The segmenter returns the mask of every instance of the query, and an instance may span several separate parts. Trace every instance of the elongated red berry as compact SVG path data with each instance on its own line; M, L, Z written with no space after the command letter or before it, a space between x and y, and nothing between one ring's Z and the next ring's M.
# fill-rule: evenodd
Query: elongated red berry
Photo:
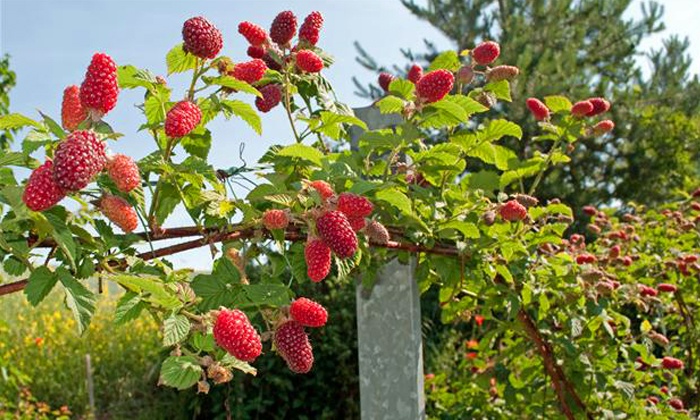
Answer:
M265 211L262 218L263 224L268 230L281 229L285 229L289 224L289 218L287 214L284 210L275 209L271 209Z
M672 284L664 283L660 283L657 287L657 291L662 292L673 293L677 291L677 286L676 286Z
M70 133L58 146L54 154L53 171L54 179L59 186L68 191L78 191L88 185L98 173L102 171L106 163L105 145L92 131L83 130Z
M166 115L165 126L165 132L168 137L177 138L185 136L195 129L198 124L200 123L202 115L201 111L195 103L186 100L177 103L170 109Z
M183 24L182 34L184 42L183 49L187 52L203 59L214 59L223 47L223 38L221 33L210 21L203 17L198 16L189 19Z
M670 357L666 356L668 357L663 357L662 361L661 362L661 366L666 369L683 369L684 365L684 363L680 360L676 358Z
M576 260L577 264L581 265L585 264L589 264L593 263L597 261L597 259L595 255L584 253L585 254L577 255Z
M255 101L256 108L260 111L265 113L269 111L280 103L282 96L281 89L281 85L275 84L269 84L259 89L259 90L263 97L257 97Z
M114 182L119 190L125 193L129 192L141 185L141 178L138 166L131 157L122 154L118 154L107 160L107 171L109 176Z
M326 278L330 271L331 265L331 250L321 239L312 239L305 245L305 259L307 266L307 273L310 279L314 282L319 282L325 278Z
M52 207L65 197L65 192L55 181L53 175L53 161L47 160L44 164L33 170L25 187L23 194L22 199L28 208L34 211L43 211Z
M450 72L443 69L439 69L425 74L419 81L416 86L417 95L426 103L430 103L438 101L442 99L452 90L454 83L454 75Z
M138 226L138 217L135 210L127 201L120 197L107 194L100 199L100 209L105 216L127 234L135 230Z
M519 75L519 68L514 66L506 65L499 65L501 66L496 66L490 69L486 72L486 78L488 82L495 82L505 80L512 80Z
M271 39L280 46L284 46L288 44L296 34L297 24L297 17L290 11L283 11L276 16L271 25L270 34Z
M615 126L614 122L610 120L605 120L598 122L593 128L593 133L596 135L602 135L607 133L613 130Z
M310 299L302 297L293 301L290 306L290 314L292 318L304 327L311 327L315 328L324 326L326 324L328 315L326 309L320 304Z
M348 217L348 222L349 220L350 225L354 232L358 232L366 227L366 219L363 217Z
M262 79L267 69L267 66L263 60L259 59L254 59L250 61L235 64L233 72L233 77L251 84L256 82Z
M593 104L587 100L577 102L573 105L570 111L572 116L579 118L585 117L589 113L594 109Z
M257 59L263 59L264 56L265 58L266 51L264 47L260 46L249 46L247 50L247 55L252 58ZM269 67L267 63L265 64Z
M511 200L500 206L499 212L502 218L507 221L519 221L524 220L527 216L527 209L521 204L516 200Z
M323 69L324 65L322 59L315 53L311 51L307 50L302 50L296 53L296 64L297 68L305 72L311 73L315 73L319 72Z
M678 411L680 411L684 409L684 404L682 400L678 398L672 398L668 400L668 405L674 409Z
M595 98L589 98L588 100L593 106L593 110L586 114L586 116L593 116L601 114L607 112L611 106L609 102L603 98L597 97Z
M386 228L379 222L375 220L371 220L367 225L364 231L365 235L371 240L369 241L379 244L385 245L390 241L390 236Z
M245 21L238 24L238 32L245 37L251 46L261 46L266 42L267 38L267 34L265 30L261 27L257 25L250 22Z
M373 208L373 204L365 197L356 194L344 192L340 194L338 198L337 209L349 217L366 217L372 214Z
M598 211L597 210L594 206L588 205L586 207L585 205L582 209L585 214L589 216L593 216L597 215Z
M300 28L299 33L299 39L306 42L310 45L316 45L319 39L320 35L320 31L322 27L323 23L323 18L321 12L315 11L306 16L304 21Z
M87 111L83 107L80 98L80 89L76 84L68 87L64 90L61 110L62 124L63 128L69 131L75 130L79 125L82 122L87 118Z
M526 101L526 105L536 120L541 121L549 118L550 114L549 110L545 104L539 100L535 98L528 98Z
M336 194L328 182L321 180L310 181L309 185L316 190L324 201Z
M314 360L312 347L307 335L302 326L296 321L290 320L281 325L275 330L274 337L274 343L278 353L286 362L290 370L296 373L306 373L310 371L313 365Z
M261 339L259 334L251 324L245 313L237 309L230 310L222 308L219 312L216 318L213 329L213 335L217 345L238 359L247 362L252 362L261 354L262 348Z
M420 79L422 78L423 74L423 69L420 65L416 64L413 64L409 70L407 74L407 79L412 82L412 83L417 84Z
M392 74L385 72L383 72L379 74L378 79L378 83L382 89L386 92L389 92L389 87L391 83L395 78Z
M491 63L497 59L500 54L500 47L498 43L491 41L487 41L480 44L474 48L471 52L472 59L479 65L486 65Z
M643 297L654 297L658 295L658 291L655 289L651 287L649 287L645 285L640 285L638 286L640 294ZM626 264L623 262L624 265L628 265ZM628 256L624 258L629 258ZM631 258L630 261L631 263Z
M95 118L92 119L98 119L113 109L116 105L119 90L117 78L117 68L115 63L109 55L102 53L96 53L93 56L80 88L80 98L82 106Z
M358 244L357 237L344 213L338 211L328 211L318 218L316 222L316 226L319 234L324 241L333 252L341 258L348 258L354 255L357 249Z

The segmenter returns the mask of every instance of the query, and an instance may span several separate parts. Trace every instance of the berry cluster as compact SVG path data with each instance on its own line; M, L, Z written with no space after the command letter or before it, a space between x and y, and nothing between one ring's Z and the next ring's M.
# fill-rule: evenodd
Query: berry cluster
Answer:
M609 111L611 105L605 98L595 97L574 103L569 111L571 116L576 119L581 119L593 117L600 115ZM526 106L534 118L538 121L548 121L551 116L551 111L542 101L536 98L528 98L526 101ZM603 120L587 128L587 135L601 136L612 131L615 126L614 122L610 120Z
M286 362L290 370L296 373L306 373L310 371L313 365L314 360L312 347L304 328L307 327L317 328L326 325L328 315L326 309L318 303L304 297L294 300L290 306L289 311L291 319L285 321L274 330L274 341L275 347L278 353Z

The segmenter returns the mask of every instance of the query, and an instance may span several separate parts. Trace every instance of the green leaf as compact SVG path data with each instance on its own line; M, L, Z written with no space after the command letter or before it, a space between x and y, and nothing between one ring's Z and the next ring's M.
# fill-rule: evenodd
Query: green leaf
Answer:
M182 390L189 388L198 382L202 374L202 369L194 356L170 356L164 360L161 369L159 382L167 386L173 387L177 389Z
M177 314L178 315L172 315L163 321L163 345L167 347L172 346L184 340L187 336L190 330L191 325L186 316Z
M262 98L262 95L256 88L245 82L234 78L230 76L218 76L220 77L211 78L207 77L203 78L204 82L208 84L216 85L229 88L238 91L254 95Z
M554 96L546 96L544 99L545 105L549 108L551 112L555 113L564 111L569 112L572 106L572 104L567 97L561 96L556 95Z
M68 260L71 267L74 271L76 269L77 247L70 230L67 226L64 220L54 213L50 211L42 213L50 223L51 227L51 235Z
M168 73L168 75L175 73L180 73L195 69L197 65L197 57L191 54L184 53L183 44L178 44L169 51L166 56L166 62Z
M227 353L220 361L221 365L227 368L231 369L235 369L251 375L256 376L258 370L252 366L248 363L235 358L235 357Z
M442 100L437 102L430 104L428 108L438 109L443 111L450 115L457 123L465 122L468 118L467 112L461 107L457 104L448 100Z
M117 72L119 87L123 89L130 89L138 87L150 88L152 85L157 83L155 76L151 71L139 69L132 65L124 65L118 67Z
M502 119L490 120L484 129L478 132L478 136L479 140L484 141L493 142L499 140L505 136L511 136L521 140L523 134L522 129L515 123Z
M58 277L65 290L65 304L71 311L77 323L79 333L82 334L88 327L95 310L95 306L96 300L95 295L82 284L77 281L66 269L60 267L55 271Z
M162 182L158 187L160 190L158 197L158 202L156 206L156 211L155 213L156 219L159 225L163 225L168 216L170 215L181 201L181 197L177 187L168 182Z
M506 80L501 80L503 81L492 82L485 85L483 89L486 91L492 92L496 97L497 99L502 100L509 102L513 102L512 101L510 90L510 83Z
M394 188L377 191L375 196L377 200L386 202L397 208L402 214L412 214L412 207L411 200L402 192Z
M395 79L390 82L389 88L389 92L393 95L400 97L404 99L409 100L413 99L413 93L415 89L415 85L411 82L407 80L403 79Z
M40 111L39 112L43 119L44 123L48 128L50 132L60 139L66 137L66 133L63 129L60 124L59 124L49 116L45 114Z
M538 319L540 320L544 319L548 312L550 308L550 303L546 293L541 293L539 296L539 304Z
M476 239L480 237L480 232L476 225L473 223L455 220L441 225L439 227L440 230L450 229L454 229L460 232L465 238Z
M377 106L382 114L402 113L404 106L404 101L396 96L386 96L374 104Z
M27 267L24 262L16 258L11 256L10 258L6 259L3 264L3 268L5 272L9 275L14 276L19 276L25 273L28 268Z
M212 139L211 132L207 129L197 129L181 139L180 143L182 146L190 155L199 157L206 160L212 144Z
M122 324L135 319L139 316L142 310L147 308L147 304L141 300L141 295L131 291L127 291L119 300L116 307L114 316L116 324Z
M176 309L183 306L173 291L167 289L165 284L161 281L159 277L146 275L120 274L110 275L110 279L116 282L132 292L141 294L141 299L150 302L156 305L161 306L166 309Z
M314 130L336 140L340 138L342 124L350 124L358 126L367 131L367 125L361 120L352 115L347 115L326 111L322 111L320 114L321 125Z
M45 266L40 266L34 270L28 279L28 282L24 290L24 294L26 295L27 299L33 306L37 306L48 294L53 288L57 282L58 278L54 273Z
M460 69L461 63L458 55L456 51L449 50L439 54L431 63L428 69L430 71L441 69L445 69L450 71L455 72Z
M0 156L0 167L5 166L11 166L20 165L24 164L27 160L27 156L23 153L17 152L7 152L3 154L5 155Z
M257 134L262 135L262 123L259 114L247 103L237 100L224 100L220 102L225 109L240 118L250 126Z
M289 294L289 290L283 283L262 283L260 284L255 284L247 285L243 287L247 297L256 306L266 306L279 307L290 304L291 300Z
M240 274L237 268L226 258L220 258L214 262L214 271L210 274L201 274L196 276L190 285L198 297L203 298L199 305L200 309L204 311L218 308L221 306L230 306L235 302L246 302L240 296L242 289L240 282Z
M38 122L21 114L17 113L12 113L4 116L0 116L0 130L13 130L21 128L27 126L33 126L37 128L42 128L42 125Z
M313 163L318 166L321 166L322 162L323 154L318 150L310 146L305 145L297 143L283 148L276 153L280 156L298 158Z

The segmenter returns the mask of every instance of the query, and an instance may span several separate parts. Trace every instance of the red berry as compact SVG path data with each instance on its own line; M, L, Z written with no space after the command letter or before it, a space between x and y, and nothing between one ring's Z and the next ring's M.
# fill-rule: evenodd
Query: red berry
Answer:
M614 122L610 120L603 120L596 124L593 128L593 133L596 135L602 135L609 132L613 130L615 126Z
M287 364L290 370L296 373L306 373L310 371L314 362L312 346L302 326L296 321L290 320L281 325L275 330L274 337L274 343L277 351Z
M323 24L323 18L320 12L314 11L305 18L304 22L301 26L299 32L299 39L302 40L311 45L316 45L319 39L320 30Z
M312 300L302 297L292 302L290 306L290 314L293 319L303 326L308 327L321 327L326 324L328 315L326 309L320 304Z
M407 74L407 79L412 82L412 83L417 84L420 79L422 78L423 74L423 70L421 66L417 64L413 64L409 70Z
M330 184L325 181L321 180L315 180L317 181L312 181L308 184L316 190L324 201L331 197L335 194Z
M366 221L364 217L348 217L348 220L354 232L358 232L366 227Z
M379 222L375 220L371 220L367 225L365 229L365 234L371 241L375 243L384 245L388 243L390 239L390 236L386 228Z
M661 366L666 369L683 369L684 365L684 364L681 360L671 357L666 356L668 357L663 357L663 358L661 362Z
M269 69L278 71L282 69L280 62L278 61L282 55L282 51L278 49L272 45L265 53L261 59L263 60ZM273 51L277 58L277 59L273 58L273 54L269 51Z
M93 56L90 64L86 72L84 80L80 88L80 100L83 107L88 111L94 114L94 117L97 119L111 111L116 105L119 90L117 78L117 68L115 63L109 55L101 53L96 53Z
M252 58L257 59L262 59L265 57L266 51L264 47L260 46L249 46L247 50L247 55ZM265 64L269 67L267 63Z
M238 32L245 37L248 42L253 46L261 46L266 42L267 38L267 34L265 30L261 27L250 22L245 21L238 24Z
M395 78L394 76L389 73L385 72L383 72L379 74L378 79L378 83L382 89L386 92L389 92L389 87L391 83Z
M657 286L657 290L660 292L664 292L673 293L677 291L677 286L670 284L666 283L662 283Z
M474 69L470 66L462 66L457 72L456 77L456 81L464 85L468 85L473 80L474 76Z
M254 59L250 61L235 64L233 71L233 77L251 84L256 82L262 79L268 67L262 59Z
M603 98L589 98L588 101L593 105L593 109L585 116L593 116L601 114L607 112L611 106L609 102Z
M349 217L366 217L372 214L373 208L373 204L365 197L355 194L345 192L347 193L341 193L338 198L337 209Z
M296 53L296 67L305 72L314 73L320 72L324 66L322 59L318 55L311 51L307 50L303 50Z
M297 24L297 17L290 11L283 11L276 16L271 25L270 32L270 36L273 41L281 46L288 44L296 34Z
M696 202L692 202L691 204L691 208L696 211L700 211L700 203Z
M675 409L679 411L684 409L684 404L682 400L678 398L672 398L668 400L668 405Z
M417 95L426 103L430 103L438 101L442 99L452 90L454 83L454 75L450 72L443 69L439 69L425 74L418 82L416 86Z
M261 339L258 333L252 325L245 313L237 309L230 310L223 308L219 312L216 318L213 329L213 335L217 345L238 359L247 362L252 362L261 354L262 348Z
M586 205L588 206L584 206L582 209L585 214L589 216L593 216L597 215L598 211L597 210L594 206Z
M571 115L578 118L582 118L595 109L593 105L590 101L586 100L585 101L581 101L574 104L571 109Z
M505 80L511 80L519 75L519 68L514 66L504 65L500 65L502 66L497 66L490 69L486 72L486 78L488 82L495 82Z
M333 252L341 258L347 258L353 256L357 249L358 244L357 237L344 213L337 211L328 211L317 219L316 224L318 232L323 240Z
M214 59L223 47L223 40L221 32L209 21L203 17L199 16L188 19L183 25L182 34L184 42L183 49L187 52L203 59Z
M307 266L307 273L310 279L314 282L319 282L325 278L329 274L331 266L331 250L321 239L312 239L305 245L305 259Z
M541 121L549 118L550 114L549 110L544 103L539 100L535 98L528 98L526 101L526 105L536 120Z
M281 86L277 84L268 84L258 90L262 93L262 97L256 98L255 102L256 108L260 111L265 113L270 111L273 108L278 105L281 100L282 95L281 90Z
M498 43L492 41L488 41L480 44L474 48L471 52L472 59L478 64L482 65L486 65L491 63L497 59L500 54L500 47Z
M68 87L64 90L63 97L61 115L63 128L69 131L75 130L81 122L85 120L87 116L87 112L83 107L80 100L80 87L73 85Z
M625 256L622 262L624 266L631 266L632 262L633 262L631 257L627 256Z
M641 297L651 296L649 297L654 297L658 295L658 293L656 289L643 285L639 285L639 289ZM628 258L630 257L626 257L624 258Z
M656 405L660 402L659 401L658 397L654 396L649 396L647 399L647 401L651 404Z
M597 259L594 255L588 254L581 254L576 257L576 263L580 265L584 264L593 263L597 261Z
M35 169L31 174L29 178L23 194L22 199L28 208L34 211L43 211L52 207L65 197L65 191L55 182L53 174L53 161L47 160L44 164Z
M105 143L98 139L94 132L82 130L70 133L65 140L60 143L54 154L54 167L53 171L54 179L59 186L68 191L77 191L87 186L98 173L102 171L106 163Z
M177 103L167 112L165 123L165 132L168 137L177 138L185 136L191 132L200 123L202 115L201 111L197 105L193 102L186 100Z
M697 188L697 189L693 191L692 196L693 197L695 198L700 197L700 188Z
M619 245L614 245L614 246L610 248L609 255L610 258L616 258L620 255L621 249Z
M502 205L499 210L499 212L502 218L507 221L519 221L524 220L527 216L527 209L521 204L516 200L510 200Z
M120 197L107 194L103 196L100 202L100 209L105 216L126 233L132 232L134 230L138 227L138 217L135 210L127 201Z
M275 209L271 209L265 211L262 218L263 224L268 230L281 229L285 229L289 224L289 218L287 214L284 210Z
M141 185L141 178L138 166L131 157L121 154L117 154L108 160L106 168L109 176L113 181L121 192L127 193Z

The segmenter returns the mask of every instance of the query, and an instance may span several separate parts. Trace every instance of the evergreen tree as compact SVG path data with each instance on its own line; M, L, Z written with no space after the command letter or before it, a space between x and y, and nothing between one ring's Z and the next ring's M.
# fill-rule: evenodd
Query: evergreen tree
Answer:
M9 57L6 55L0 59L0 115L6 115L9 111L9 92L15 84L15 73L9 69ZM12 134L8 131L4 131L0 130L0 152L7 150L12 139Z

